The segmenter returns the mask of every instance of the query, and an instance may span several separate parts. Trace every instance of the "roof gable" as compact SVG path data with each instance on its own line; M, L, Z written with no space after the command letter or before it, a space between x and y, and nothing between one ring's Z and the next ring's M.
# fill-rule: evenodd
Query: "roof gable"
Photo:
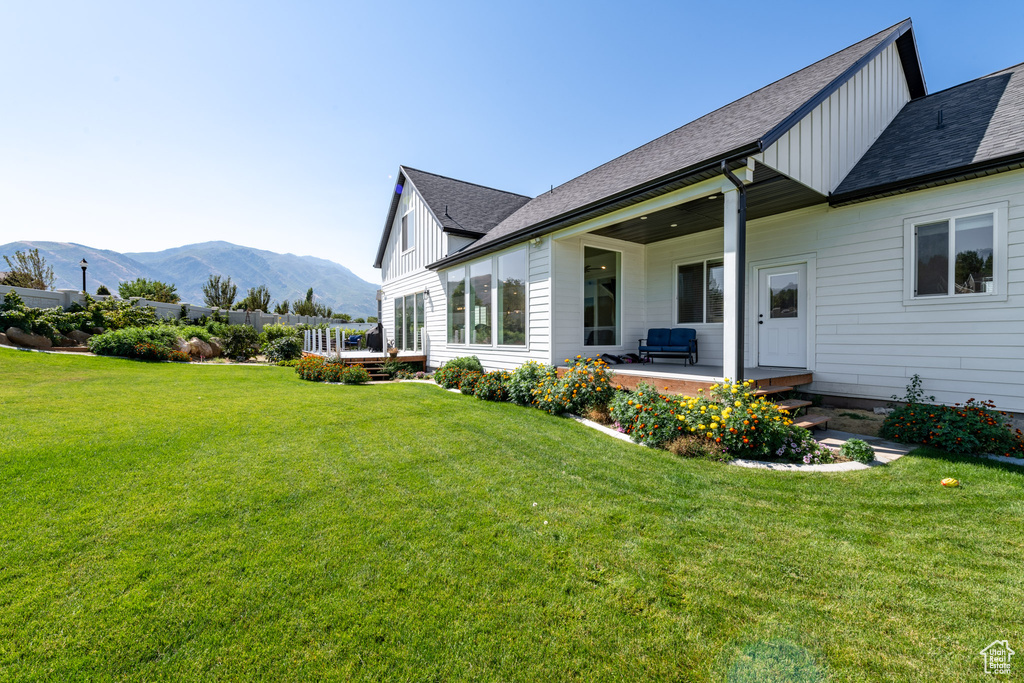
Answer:
M374 266L381 267L402 193L406 184L411 184L423 199L444 231L472 237L480 237L492 229L501 221L530 200L527 196L503 191L400 165L399 173Z
M833 204L845 203L946 182L974 169L997 166L1004 163L1024 163L1024 63L910 102L906 105L839 186L833 196Z
M914 57L916 68L905 68L912 93L923 94L925 88L913 43L912 24L908 19L775 82L623 155L535 198L507 218L455 258L460 261L471 255L488 251L538 232L547 232L574 221L584 211L615 201L627 193L631 193L718 165L723 160L759 153L775 141L883 49L902 39L899 52L902 60Z

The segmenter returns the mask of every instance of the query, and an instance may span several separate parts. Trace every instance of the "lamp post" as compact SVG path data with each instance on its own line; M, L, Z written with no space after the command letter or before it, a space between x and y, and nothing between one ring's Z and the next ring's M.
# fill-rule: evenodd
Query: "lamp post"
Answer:
M80 262L80 266L82 270L82 289L83 293L87 293L86 284L86 270L88 265L87 260L83 258Z

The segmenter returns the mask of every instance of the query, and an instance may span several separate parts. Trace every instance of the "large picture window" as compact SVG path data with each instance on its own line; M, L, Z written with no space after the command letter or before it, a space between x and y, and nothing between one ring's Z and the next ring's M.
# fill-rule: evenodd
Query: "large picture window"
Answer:
M583 271L584 283L584 346L617 346L619 342L621 296L618 286L621 280L621 256L620 252L585 246Z
M490 345L492 341L492 271L490 259L470 265L470 295L469 322L470 344Z
M676 324L711 323L720 323L724 321L724 263L720 260L715 260L677 266L677 275L676 298L677 303Z
M914 294L918 297L991 293L995 291L994 268L994 213L982 214L921 223L914 226L914 245L915 255Z
M527 346L527 310L528 294L527 271L527 253L524 248L489 258L449 271L446 276L448 307L448 343L487 346Z
M498 256L498 302L499 322L497 344L502 345L526 345L526 254L525 249Z
M449 271L447 275L447 283L448 329L447 338L449 344L463 344L467 342L466 331L466 284L465 279L466 269L461 267Z

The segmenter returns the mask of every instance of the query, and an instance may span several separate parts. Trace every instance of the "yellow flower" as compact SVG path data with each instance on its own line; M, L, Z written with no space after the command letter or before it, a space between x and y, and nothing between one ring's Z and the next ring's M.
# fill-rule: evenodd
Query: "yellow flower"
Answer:
M714 422L713 421L710 425L710 428L713 429L717 429L718 427L718 423Z
M742 403L739 399L734 402L734 406L739 407L743 404Z

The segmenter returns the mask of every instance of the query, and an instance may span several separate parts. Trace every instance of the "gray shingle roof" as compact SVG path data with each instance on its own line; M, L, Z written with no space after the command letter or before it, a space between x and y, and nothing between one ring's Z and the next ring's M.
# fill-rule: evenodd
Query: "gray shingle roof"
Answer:
M485 234L520 207L530 201L530 197L503 191L403 166L402 170L413 183L445 229Z
M501 221L530 200L527 196L503 191L400 165L398 178L374 264L376 268L381 268L400 198L399 189L405 182L412 182L445 230L458 232L475 237L486 234Z
M494 248L495 243L513 242L519 234L533 233L537 226L552 223L551 231L561 216L567 218L582 208L687 169L695 169L735 153L756 153L766 138L780 127L792 125L791 119L807 103L826 90L872 52L910 30L911 23L907 20L876 34L656 139L533 199L504 220L479 240L460 252L457 259Z
M901 186L908 187L931 178L937 182L940 176L955 174L969 168L1024 154L1024 63L910 102L905 106L833 193L833 204L892 192ZM940 110L943 124L939 126Z

